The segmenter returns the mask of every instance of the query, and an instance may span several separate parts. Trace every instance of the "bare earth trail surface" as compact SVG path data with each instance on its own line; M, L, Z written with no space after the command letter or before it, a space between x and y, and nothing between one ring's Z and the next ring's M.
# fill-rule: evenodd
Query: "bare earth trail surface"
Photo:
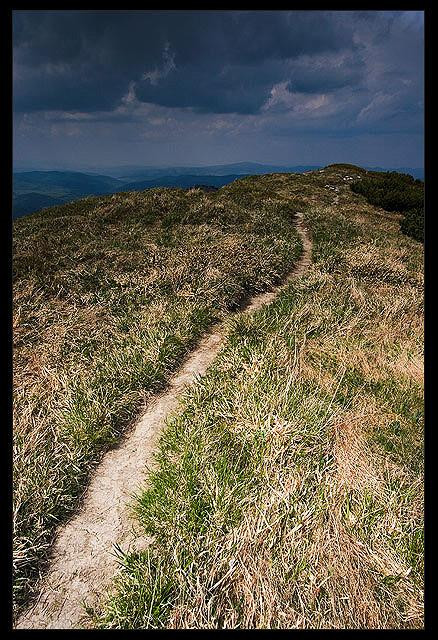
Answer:
M114 552L115 544L125 551L138 550L145 547L149 542L131 516L129 506L136 491L144 483L146 467L151 465L158 438L167 416L177 408L181 394L198 376L202 376L218 354L224 340L224 326L218 323L200 342L170 381L164 393L155 397L133 429L123 438L117 447L107 452L98 466L86 492L83 503L78 513L59 529L52 551L50 567L41 582L39 596L35 603L19 618L15 628L42 629L71 629L84 627L84 603L92 605L112 579L119 567L117 556ZM245 307L245 312L253 312L272 302L281 290L292 279L303 275L310 265L312 245L302 221L302 213L296 215L298 231L303 244L303 254L293 270L281 285L270 291L253 297Z

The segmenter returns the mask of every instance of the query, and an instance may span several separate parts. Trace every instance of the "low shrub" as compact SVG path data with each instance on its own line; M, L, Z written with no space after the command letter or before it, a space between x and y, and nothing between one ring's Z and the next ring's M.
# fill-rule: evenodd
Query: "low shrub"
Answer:
M402 232L420 242L424 241L424 184L421 180L415 179L411 175L394 172L380 173L371 171L369 175L355 182L350 186L353 192L363 195L370 204L380 207L388 211L401 212L405 215L400 226Z

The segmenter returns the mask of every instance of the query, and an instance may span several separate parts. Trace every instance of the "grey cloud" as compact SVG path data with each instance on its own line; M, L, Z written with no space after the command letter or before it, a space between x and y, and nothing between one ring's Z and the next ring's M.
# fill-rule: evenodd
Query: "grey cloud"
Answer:
M278 74L278 63L306 54L312 55L354 46L351 25L339 21L331 13L295 12L218 12L212 11L154 12L124 12L40 11L26 12L16 11L14 23L15 62L17 70L15 105L17 110L66 109L98 110L113 107L126 91L130 82L136 81L138 99L167 106L190 107L201 111L254 113L260 108ZM172 53L175 70L154 83L142 79L144 73L151 72L163 65L163 54L168 46ZM270 68L272 75L266 74L264 83L254 66Z
M395 153L402 148L394 142L411 136L417 158L423 127L423 29L421 12L173 11L14 11L14 96L16 135L14 143L21 156L43 154L49 148L55 158L68 154L117 156L121 153L162 159L179 149L180 160L206 157L207 163L250 159L252 153L264 160L263 154L274 148L287 163L287 149L295 149L295 140L320 137L322 149L327 140L345 140L345 157L357 157L355 142L367 135L391 141ZM302 141L302 157L295 158L299 165L308 152ZM243 157L225 155L238 152L242 148ZM385 148L388 159L393 151Z
M366 67L359 54L350 52L346 55L341 57L328 56L319 58L308 58L304 60L298 61L293 66L291 70L291 78L287 86L290 91L295 91L307 93L322 93L332 91L347 86L357 86L363 79Z

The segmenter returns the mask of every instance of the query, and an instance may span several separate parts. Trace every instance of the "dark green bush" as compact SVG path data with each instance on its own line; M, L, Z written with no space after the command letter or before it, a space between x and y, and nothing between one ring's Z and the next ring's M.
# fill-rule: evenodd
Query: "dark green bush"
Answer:
M388 211L396 211L405 214L400 226L403 233L421 242L424 240L424 184L421 180L415 179L411 175L394 172L371 172L368 176L352 184L351 188L353 192L363 195L370 204L381 207Z
M424 207L411 208L404 212L404 217L400 224L400 228L403 233L421 242L424 242Z

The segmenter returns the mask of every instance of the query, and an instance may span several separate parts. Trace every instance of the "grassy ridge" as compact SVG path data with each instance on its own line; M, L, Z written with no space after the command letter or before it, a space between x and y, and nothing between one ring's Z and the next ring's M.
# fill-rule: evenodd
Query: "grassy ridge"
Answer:
M15 602L20 607L33 586L37 571L50 545L54 527L73 510L89 472L102 451L118 438L146 397L161 385L210 323L235 307L249 294L269 287L290 269L301 248L293 223L294 204L261 188L252 193L252 181L241 180L215 193L206 194L199 190L160 190L89 198L34 214L14 222L14 582Z
M181 408L169 421L160 441L156 467L134 507L146 533L155 537L149 551L120 557L125 568L93 616L99 628L416 628L422 626L422 466L423 448L422 341L423 337L422 246L399 233L399 215L380 212L350 191L349 184L361 172L352 166L335 166L292 180L274 176L258 178L258 187L293 198L306 213L306 223L312 234L314 265L309 274L286 289L272 305L248 317L241 315L231 322L227 343L211 370L185 393Z

